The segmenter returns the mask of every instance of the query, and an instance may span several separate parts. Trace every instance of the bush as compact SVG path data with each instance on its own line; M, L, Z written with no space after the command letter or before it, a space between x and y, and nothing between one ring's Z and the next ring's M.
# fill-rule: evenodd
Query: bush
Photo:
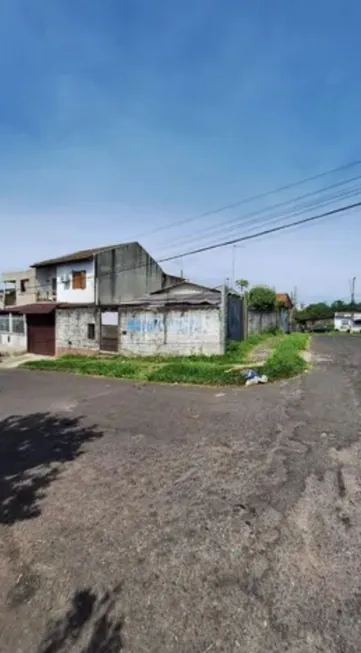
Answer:
M265 286L256 286L251 289L249 293L248 300L249 307L257 311L261 312L265 312L274 310L276 306L276 294L274 290Z

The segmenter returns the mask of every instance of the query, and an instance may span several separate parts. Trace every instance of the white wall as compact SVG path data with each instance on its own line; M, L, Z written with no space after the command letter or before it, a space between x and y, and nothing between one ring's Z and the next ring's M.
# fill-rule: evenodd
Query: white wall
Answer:
M9 353L27 352L27 336L24 334L4 333L0 333L0 352Z
M120 332L119 339L121 351L127 354L139 355L168 354L182 355L199 354L221 354L220 312L218 308L192 308L187 310L154 311L148 310L120 311Z
M90 261L75 262L58 265L56 274L57 280L57 302L72 303L93 303L95 299L94 259ZM81 271L86 270L86 289L72 289L72 271ZM62 275L69 275L70 280L67 284L61 281Z

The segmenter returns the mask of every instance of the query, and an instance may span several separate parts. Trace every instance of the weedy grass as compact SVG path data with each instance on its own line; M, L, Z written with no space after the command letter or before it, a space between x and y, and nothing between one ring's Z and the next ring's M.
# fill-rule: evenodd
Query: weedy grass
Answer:
M304 333L292 333L287 336L278 343L262 368L262 373L268 376L269 380L275 380L285 378L289 378L298 374L306 370L308 364L300 354L301 351L307 348L310 336Z
M58 371L152 382L210 385L244 385L244 377L240 369L232 366L248 363L252 367L251 356L253 348L260 344L270 341L274 348L270 356L261 370L270 380L288 377L303 371L307 365L298 352L307 345L308 334L291 334L280 339L280 334L276 332L255 335L243 342L230 342L224 355L202 356L146 356L140 357L106 356L99 355L89 356L65 355L56 359L44 359L25 363L24 367L35 370Z

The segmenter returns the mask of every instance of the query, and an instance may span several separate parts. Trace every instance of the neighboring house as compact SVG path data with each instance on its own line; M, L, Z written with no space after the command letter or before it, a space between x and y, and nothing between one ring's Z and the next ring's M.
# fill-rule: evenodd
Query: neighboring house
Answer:
M361 312L350 312L346 313L334 313L334 329L341 332L351 332L356 333L361 332Z
M43 288L45 292L52 291L54 301L62 303L91 304L106 306L112 305L116 306L121 302L164 287L178 278L164 273L161 267L138 242L133 242L111 246L82 250L68 255L46 260L33 264L39 286Z
M4 292L4 308L8 308L10 314L26 314L28 352L53 355L56 350L55 334L56 308L60 306L72 308L79 307L89 307L94 311L95 306L107 309L117 307L120 303L163 288L183 280L178 277L166 274L160 266L139 243L135 242L78 251L68 255L42 261L33 264L30 269L22 273L8 273L2 276L7 285L13 284L11 302ZM99 323L108 326L107 321L111 316L103 315ZM107 337L103 332L102 338L105 346Z
M276 300L278 304L289 310L293 310L294 306L293 302L290 296L286 293L276 293Z
M3 273L0 277L0 282L3 286L3 290L1 300L1 304L0 308L3 309L9 306L22 305L35 302L36 300L36 285L35 270L31 269L31 268L23 271L9 272Z
M167 354L181 355L196 354L219 354L224 352L227 334L241 340L242 332L242 298L236 293L228 293L228 298L222 291L195 284L188 281L184 281L144 295L138 298L120 302L117 307L58 307L56 313L56 354L73 353L89 354L99 351L109 351L132 355Z

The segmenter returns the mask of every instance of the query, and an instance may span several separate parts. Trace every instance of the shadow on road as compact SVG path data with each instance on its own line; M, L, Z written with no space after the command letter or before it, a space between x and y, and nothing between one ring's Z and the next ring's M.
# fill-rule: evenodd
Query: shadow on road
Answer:
M121 589L119 585L99 598L91 589L78 590L74 595L69 610L63 617L50 624L37 653L56 653L71 652L76 644L78 653L119 653L123 648L121 632L123 625L123 619L116 614L116 601ZM85 644L79 640L86 640Z
M0 524L12 524L18 521L36 517L41 513L40 503L44 496L49 485L58 477L62 464L73 460L83 453L82 446L85 442L91 441L102 436L102 433L93 428L82 426L78 418L58 416L47 413L36 413L25 416L12 416L0 421Z

